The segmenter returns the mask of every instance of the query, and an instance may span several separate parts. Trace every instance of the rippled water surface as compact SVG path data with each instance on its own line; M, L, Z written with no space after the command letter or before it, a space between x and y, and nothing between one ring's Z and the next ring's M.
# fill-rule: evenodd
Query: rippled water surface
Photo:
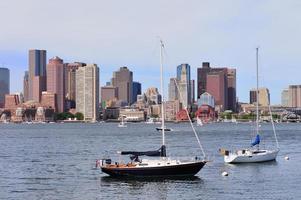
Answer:
M301 124L277 124L278 137L281 150L276 161L267 163L232 165L223 163L223 158L217 153L220 147L230 148L249 147L252 133L252 124L237 124L215 123L196 128L208 157L212 162L208 163L196 176L188 179L116 179L108 177L95 167L95 160L109 154L118 160L123 159L127 161L128 157L120 158L114 153L118 150L155 150L161 146L161 134L155 131L156 125L142 124L128 124L128 128L119 128L113 123L92 124L0 124L0 199L122 199L301 199L300 189L301 185ZM189 125L184 123L182 124L167 124L176 131L166 133L167 153L173 157L180 157L202 155ZM263 147L275 147L275 142L270 124L262 124L261 128L264 140ZM230 176L224 177L220 174L226 170ZM287 155L291 158L287 161L283 159Z

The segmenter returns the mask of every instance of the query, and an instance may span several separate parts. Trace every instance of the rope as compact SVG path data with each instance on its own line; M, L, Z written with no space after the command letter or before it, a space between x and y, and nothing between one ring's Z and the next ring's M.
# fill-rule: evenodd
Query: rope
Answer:
M205 159L206 157L206 155L202 146L199 138L194 127L188 112L187 107L184 108L186 112L191 126L193 131L198 143L204 157ZM180 91L176 80L175 79L175 84L177 88L178 92L179 90L179 95L182 102L184 102L182 95Z

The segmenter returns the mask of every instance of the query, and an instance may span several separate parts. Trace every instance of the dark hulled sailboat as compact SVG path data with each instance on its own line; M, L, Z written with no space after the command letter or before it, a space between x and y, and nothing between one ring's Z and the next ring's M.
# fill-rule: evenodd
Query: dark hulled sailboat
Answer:
M142 176L155 177L178 176L193 176L199 172L207 162L196 157L188 161L183 161L175 159L172 159L166 156L165 135L165 124L164 115L163 80L163 51L164 46L162 41L160 41L160 51L161 73L161 80L162 110L161 114L162 124L161 130L162 134L162 146L158 150L152 151L126 151L118 152L122 155L130 155L131 160L128 164L113 162L112 163L111 159L102 159L99 163L101 170L105 173L109 175L117 177L128 176ZM197 135L190 120L192 127L198 142L205 158L205 155ZM139 156L158 157L157 159L140 159Z

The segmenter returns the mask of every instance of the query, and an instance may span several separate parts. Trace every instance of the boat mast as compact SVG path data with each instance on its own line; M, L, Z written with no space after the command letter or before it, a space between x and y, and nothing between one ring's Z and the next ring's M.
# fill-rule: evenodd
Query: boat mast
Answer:
M161 125L162 131L162 146L165 146L165 120L164 103L164 90L163 86L164 88L163 79L163 51L164 45L162 40L160 38L160 60L161 76L161 81L160 79L161 85L161 117L162 127Z
M259 75L258 68L258 52L259 48L257 46L256 51L256 134L259 134L259 86L258 73ZM258 145L259 147L259 144Z

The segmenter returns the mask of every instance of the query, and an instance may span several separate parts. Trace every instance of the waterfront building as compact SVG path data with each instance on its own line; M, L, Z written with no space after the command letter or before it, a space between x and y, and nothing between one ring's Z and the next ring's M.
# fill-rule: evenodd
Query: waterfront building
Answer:
M179 98L180 101L185 108L187 108L189 104L190 106L191 104L191 89L190 70L190 65L186 64L182 64L178 66L177 67L177 80L179 81L178 88L180 95L181 93L181 98Z
M29 99L29 75L28 71L25 71L23 81L23 90L24 102L28 101Z
M70 63L66 64L65 71L65 79L64 77L65 83L65 91L66 101L70 102L70 108L75 108L76 96L76 71L78 68L86 66L86 63L78 62L73 62L75 63Z
M228 67L227 72L227 78L228 96L228 104L227 109L232 111L235 112L237 111L236 105L237 105L236 88L236 69L229 69Z
M5 107L3 107L7 110L16 109L19 104L20 104L20 100L18 95L16 94L6 94L5 97Z
M117 87L111 86L104 86L102 87L101 88L101 102L102 108L106 108L108 105L109 103L111 108L112 105L111 105L114 101L116 102L118 98L118 91Z
M137 102L137 96L141 94L141 83L137 82L133 82L133 87L132 85L133 91L132 102L135 103L133 102Z
M42 91L46 91L46 50L40 50L32 49L34 50L29 50L29 85L28 96L28 100L34 100L38 102L40 101Z
M47 65L47 92L53 93L57 95L56 96L57 107L54 108L55 111L61 113L65 111L65 87L64 72L65 72L63 60L56 56L55 57L50 59L48 64Z
M207 92L203 93L200 97L197 102L198 108L204 105L207 105L213 108L215 107L215 101L213 96Z
M10 93L10 72L8 68L0 68L0 108L3 108L5 104L5 95Z
M76 111L79 112L83 113L84 117L84 120L91 121L95 121L98 119L99 109L99 69L97 65L95 64L88 64L84 67L79 68L76 72Z
M136 109L130 108L121 108L119 111L119 118L124 117L126 121L130 121L134 122L145 121L145 114L143 110Z
M268 106L270 103L270 94L268 88L259 88L258 91L258 102L259 106ZM252 89L250 92L250 104L256 104L257 100L256 89Z
M178 82L178 79L176 78L170 78L170 81L168 87L168 100L170 101L174 101L179 99L177 86Z
M47 91L43 91L45 92L42 92L41 101L41 105L46 108L50 108L54 110L55 111L58 106L57 101L58 97L57 99L57 94L52 92Z
M227 84L227 70L225 67L223 70L213 71L207 74L206 85L206 91L214 97L215 101L215 105L218 106L221 111L223 111L227 109Z
M180 111L181 107L180 105L181 105L179 100L176 100L172 101L167 101L164 103L165 111L165 119L168 121L172 121L176 120L176 114Z
M289 92L289 107L301 107L301 85L289 85L288 94Z
M213 95L216 101L218 101L214 103L222 110L226 110L229 109L233 111L236 111L237 98L236 97L236 71L235 69L223 67L219 68L211 68L209 62L203 62L202 67L197 69L197 95L198 97L205 92L208 92ZM217 91L213 92L212 90L217 90L218 87L220 91ZM217 93L224 96L215 96ZM210 83L208 83L208 79L212 79ZM219 81L217 82L213 81L213 79L215 79ZM211 92L206 89L210 88ZM215 84L222 84L220 85L213 85ZM221 76L218 79L217 76Z
M158 91L158 88L150 87L152 88L148 88L145 93L146 99L147 99L147 103L150 105L157 104L161 104L162 99L161 96Z
M133 94L133 73L126 67L121 67L119 70L119 71L114 72L111 81L112 86L116 87L118 91L118 100L124 101L125 102L129 105L133 103L133 98L132 100Z
M207 123L215 120L216 118L216 114L213 106L212 108L210 105L204 105L206 104L202 105L201 105L195 113L195 117L199 118L203 122Z
M289 105L289 89L284 89L283 91L282 89L281 96L281 105L285 107L288 107Z

